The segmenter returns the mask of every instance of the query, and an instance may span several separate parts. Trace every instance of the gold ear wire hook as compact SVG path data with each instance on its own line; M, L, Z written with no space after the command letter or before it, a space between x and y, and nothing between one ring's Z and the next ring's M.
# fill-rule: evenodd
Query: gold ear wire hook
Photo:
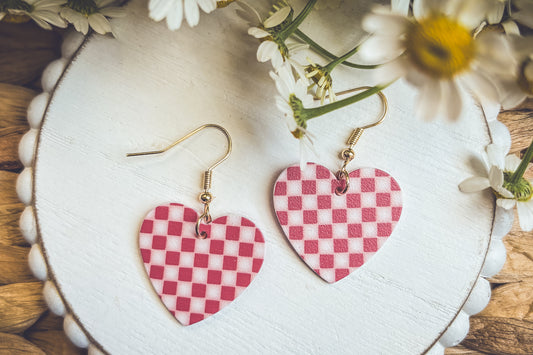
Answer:
M215 128L221 131L227 138L228 146L226 154L216 162L207 169L211 171L219 165L228 158L231 152L232 148L232 141L230 136L227 130L221 126L216 124L205 124L188 133L184 136L163 149L159 150L142 152L130 153L127 154L127 157L137 156L152 155L164 153L192 136L206 128Z
M385 118L388 111L388 102L386 96L380 91L377 93L381 100L383 107L382 113L377 121L368 125L354 129L346 142L350 146L344 149L340 154L340 158L344 160L341 169L337 172L336 176L338 180L344 180L345 184L343 188L339 187L334 192L339 196L344 194L348 191L350 184L349 174L346 168L349 163L353 160L355 156L354 147L361 137L365 129L374 127L382 123ZM337 93L336 95L341 95L363 90L372 89L368 86L363 86Z
M199 197L200 201L204 204L204 212L197 220L195 228L196 234L199 239L204 239L208 237L208 234L204 231L200 232L200 227L202 220L207 224L211 223L212 220L209 209L209 205L213 198L210 192L212 177L212 171L214 169L228 158L232 150L232 141L228 131L220 125L214 124L205 124L188 133L184 136L163 149L159 150L141 152L129 153L125 156L129 157L160 154L167 151L199 132L206 128L215 128L222 132L225 136L228 144L226 154L209 167L203 174L203 188L204 190Z

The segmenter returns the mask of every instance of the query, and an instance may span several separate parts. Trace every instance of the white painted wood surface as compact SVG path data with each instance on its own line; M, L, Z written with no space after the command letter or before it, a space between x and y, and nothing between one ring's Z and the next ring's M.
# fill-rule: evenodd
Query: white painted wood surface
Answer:
M268 75L269 66L255 62L257 44L231 10L220 11L203 18L199 27L174 33L148 20L145 2L134 1L128 5L129 16L115 23L118 39L92 36L70 65L52 96L40 134L34 177L34 201L41 242L48 264L48 270L71 313L64 323L79 321L97 346L113 354L236 353L421 353L429 349L456 317L478 277L489 244L493 213L491 195L460 194L456 185L475 172L471 156L480 153L489 141L488 129L480 112L471 101L457 124L442 122L423 123L412 117L415 92L400 82L386 90L391 110L386 122L366 132L357 147L357 157L350 167L371 166L389 171L399 182L404 192L404 209L401 220L385 246L363 268L332 286L322 281L302 263L283 236L271 208L272 185L281 170L298 160L298 147L274 105L275 88ZM161 157L125 158L127 152L162 147L197 126L211 121L227 128L234 139L234 151L230 159L214 171L212 214L239 213L254 221L264 233L267 245L264 267L251 285L234 303L208 319L190 327L180 326L161 304L146 277L136 242L139 225L145 213L155 205L176 201L201 209L197 199L202 171L223 152L224 138L215 131L206 131ZM316 161L334 170L340 165L337 154L353 127L370 121L380 111L378 100L374 98L311 122L309 128L315 135ZM370 82L367 76L342 70L336 90ZM317 24L326 24L325 16L316 13L308 22L309 32L319 33ZM322 34L334 49L343 47L330 32ZM359 37L356 22L350 36ZM78 343L88 345L82 336Z

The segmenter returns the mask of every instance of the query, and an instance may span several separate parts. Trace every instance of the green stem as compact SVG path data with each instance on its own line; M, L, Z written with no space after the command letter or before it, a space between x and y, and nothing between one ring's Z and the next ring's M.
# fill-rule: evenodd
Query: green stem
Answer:
M331 73L334 68L338 65L344 62L358 51L360 46L358 45L350 51L345 54L339 58L335 59L327 65L326 65L325 69L329 72Z
M517 169L513 174L510 179L510 183L514 184L518 183L523 176L529 164L533 158L533 141L532 141L525 154L520 164Z
M290 25L285 28L280 34L280 38L286 39L292 35L298 28L301 23L302 23L312 10L317 0L309 0L304 8L293 21L292 21Z
M341 108L362 100L370 96L379 92L384 89L392 83L380 86L375 86L360 93L345 99L314 108L303 108L301 112L301 118L306 121L311 119L328 113Z
M325 49L300 30L298 29L294 31L294 34L309 45L313 49L322 56L335 60L340 59L337 56ZM347 61L343 61L342 64L346 66L358 69L374 69L378 67L377 65L365 65L352 63Z

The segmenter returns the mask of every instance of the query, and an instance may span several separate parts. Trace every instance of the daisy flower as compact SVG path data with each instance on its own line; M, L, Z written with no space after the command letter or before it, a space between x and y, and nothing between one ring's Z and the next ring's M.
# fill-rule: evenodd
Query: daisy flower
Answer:
M283 63L287 61L292 64L301 77L306 75L303 71L303 67L290 58L291 55L309 47L307 44L292 41L288 39L311 10L317 0L311 0L294 21L293 19L294 10L286 2L282 2L274 7L276 11L269 17L258 25L249 29L247 33L262 41L257 51L257 60L260 62L266 62L271 61L273 67L276 71Z
M497 205L502 208L509 210L516 205L521 229L525 231L533 231L533 181L526 180L523 175L528 166L528 163L533 156L533 141L522 161L517 155L509 155L505 156L506 152L505 148L495 144L488 145L486 151L487 154L484 159L487 174L483 176L476 176L468 178L459 185L460 190L467 193L480 191L491 187L497 199Z
M513 69L512 75L495 79L499 82L502 105L503 109L509 109L519 105L528 97L533 97L533 37L509 36L514 60L509 62L509 66Z
M68 0L65 6L61 8L60 15L67 21L73 24L76 30L86 35L90 27L96 32L100 34L112 33L112 28L107 18L108 17L120 17L125 14L123 9L119 7L114 7L110 6L115 0Z
M52 29L51 25L62 28L66 27L67 23L59 16L59 11L61 7L67 0L16 0L14 1L9 1L0 3L0 21L7 15L18 16L27 16L37 23L41 27L48 30Z
M214 11L217 7L217 0L150 0L149 5L149 16L157 22L166 18L167 25L170 30L176 30L180 28L184 17L190 27L194 27L199 23L200 9L207 13Z
M509 75L509 52L503 35L492 33L483 33L474 38L473 32L483 19L489 2L482 0L456 1L443 2L417 1L413 3L414 19L392 12L381 7L377 8L363 19L363 28L373 34L360 48L361 56L374 62L388 62L375 71L380 82L390 82L403 77L420 91L416 107L416 116L428 119L441 115L456 120L462 111L463 94L462 87L475 95L482 105L498 103L498 93L496 85L488 78L495 73Z
M300 163L302 168L306 165L309 151L314 152L313 147L312 138L307 130L307 121L303 119L299 113L306 108L310 108L313 104L313 97L307 93L307 83L301 79L295 80L291 67L287 62L279 67L277 73L272 71L270 73L271 78L275 81L275 84L278 91L278 96L276 96L276 102L277 106L284 115L286 123L292 135L300 141Z

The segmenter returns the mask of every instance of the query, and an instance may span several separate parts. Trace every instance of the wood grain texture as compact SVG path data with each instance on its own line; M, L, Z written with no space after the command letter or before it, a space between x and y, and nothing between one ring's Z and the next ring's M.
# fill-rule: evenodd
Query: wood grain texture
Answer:
M27 340L20 336L12 334L0 333L0 354L5 355L26 355L30 354L39 355L45 355L46 353L42 350Z
M478 350L469 349L461 345L451 348L449 348L445 349L445 355L478 355L487 354L477 351Z
M58 33L49 31L44 33L38 26L30 22L22 25L2 23L0 29L0 82L4 83L22 85L28 85L35 81L40 75L42 71L48 63L59 56L60 42L60 37Z
M27 122L26 118L27 108L31 100L37 93L36 91L21 86L8 84L0 82L0 129L11 128L17 126L26 126ZM4 146L1 148L8 148ZM0 137L0 143L2 140Z
M533 353L533 323L531 322L514 318L506 318L482 316L478 316L471 319L470 324L470 331L466 339L461 343L468 348L474 348L479 351L486 352L492 354L516 354L525 355Z
M2 286L0 286L0 332L15 333L23 332L33 325L41 316L45 312L47 308L42 295L42 284L39 282L30 282L26 283L18 283Z
M511 134L512 140L511 153L517 154L526 150L533 138L533 98L530 98L513 110L500 112L498 119L507 126Z
M3 197L9 194L0 187L0 195L3 199L0 199L0 245L9 245L28 246L28 244L21 235L19 224L20 215L25 207L22 203L10 203L4 204ZM14 186L8 185L12 190ZM3 188L6 188L5 184Z
M46 330L44 331L30 331L25 333L25 338L37 346L41 349L47 354L51 355L58 354L83 354L87 351L78 348L72 344L65 334L63 330Z
M56 330L63 330L63 317L55 315L51 311L47 310L34 324L27 332L34 331L38 331L43 332L41 331Z
M4 246L0 245L0 285L5 284L29 282L35 280L29 268L27 260L27 256L29 252L29 248L17 246Z
M17 125L4 128L0 128L0 170L3 171L18 172L22 171L23 167L18 158L18 152L17 148L22 135L28 131L28 127L25 125Z
M20 203L16 192L16 182L18 175L17 173L8 171L0 170L0 191L2 194L2 204L7 206L11 206L16 205Z

